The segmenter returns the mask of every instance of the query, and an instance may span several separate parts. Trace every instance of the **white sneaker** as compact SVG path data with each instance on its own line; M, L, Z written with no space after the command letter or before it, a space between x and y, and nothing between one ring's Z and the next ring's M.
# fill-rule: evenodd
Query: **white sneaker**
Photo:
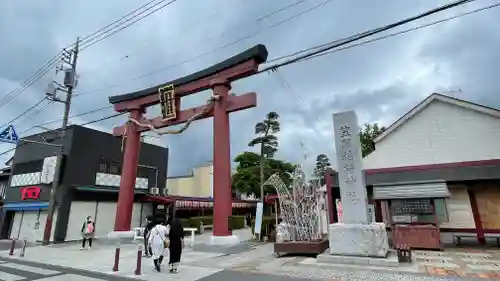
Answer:
M80 250L84 250L84 247L80 247Z
M93 247L89 246L88 245L87 250L91 250L92 248Z

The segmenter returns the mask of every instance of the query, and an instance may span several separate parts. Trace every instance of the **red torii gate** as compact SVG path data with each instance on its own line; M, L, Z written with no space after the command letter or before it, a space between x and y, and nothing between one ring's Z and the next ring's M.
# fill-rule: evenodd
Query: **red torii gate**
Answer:
M213 236L218 237L232 236L228 226L228 217L232 214L231 197L231 171L229 123L229 113L254 107L256 106L256 93L249 93L237 96L230 94L230 82L256 74L259 65L267 60L268 51L264 45L258 45L208 68L164 84L127 94L109 97L109 102L114 105L115 112L129 112L129 120L126 124L113 129L113 135L124 137L125 141L122 170L114 231L129 231L131 227L131 221L140 144L140 133L183 123L187 124L182 129L173 133L178 133L184 131L194 119L203 119L213 116L214 140L213 154L214 176L214 227ZM214 96L207 105L181 110L181 98L208 89L213 89ZM147 107L157 104L161 104L162 110L162 116L149 119L143 117Z

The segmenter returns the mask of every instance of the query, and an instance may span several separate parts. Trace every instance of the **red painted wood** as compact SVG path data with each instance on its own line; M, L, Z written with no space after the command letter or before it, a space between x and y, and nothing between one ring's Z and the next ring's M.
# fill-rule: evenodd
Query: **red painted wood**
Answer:
M213 80L211 86L214 93L221 97L215 104L213 110L213 124L214 128L213 151L213 184L214 188L213 192L214 202L214 223L213 236L228 236L232 234L228 224L228 217L232 215L231 196L231 180L230 137L229 114L227 110L229 106L229 95L230 85L228 80L222 79Z
M367 174L388 173L393 172L416 171L421 171L437 169L454 168L460 167L481 166L489 166L487 165L496 166L500 166L500 159L493 159L489 160L485 160L473 161L461 162L449 163L435 164L425 165L411 166L393 167L389 168L371 169L365 170L366 175Z
M435 226L411 225L395 225L393 235L393 245L400 245L405 244L409 245L413 248L426 249L441 249L440 236L439 229Z
M131 229L131 222L133 207L134 195L138 163L140 142L140 132L137 131L137 126L133 123L129 123L125 143L120 186L117 205L114 230L117 231L127 231ZM136 110L131 112L130 113L130 117L136 119L141 119L143 110Z
M335 222L334 215L334 208L337 208L336 207L333 201L333 188L334 184L333 179L333 173L334 173L333 169L330 168L326 170L325 177L325 181L327 192L327 208L329 223L331 224Z
M211 82L214 78L225 79L231 82L243 78L253 75L258 71L259 62L253 59L230 68L208 77L186 84L175 87L175 91L176 97L181 97L193 94L210 88ZM148 96L137 99L115 104L114 107L115 111L120 112L124 112L136 109L144 108L159 103L158 93L155 91Z
M478 207L474 190L470 188L467 189L471 206L471 208L476 229L475 230L476 233L478 238L478 242L483 245L486 243L484 235L484 232Z
M204 110L206 106L200 106L192 108L183 110L179 112L176 120L167 121L163 121L161 117L157 117L152 119L148 119L142 118L138 121L143 124L150 124L154 127L158 129L170 126L181 124L186 122L193 116ZM229 113L255 107L257 103L256 93L248 93L243 95L235 96L228 96L227 99L226 106L227 106L225 110ZM113 128L113 136L122 136L126 127L123 125L118 127ZM146 127L140 127L137 129L141 132L146 132L151 130ZM213 112L211 112L206 115L200 119L208 118L213 116Z

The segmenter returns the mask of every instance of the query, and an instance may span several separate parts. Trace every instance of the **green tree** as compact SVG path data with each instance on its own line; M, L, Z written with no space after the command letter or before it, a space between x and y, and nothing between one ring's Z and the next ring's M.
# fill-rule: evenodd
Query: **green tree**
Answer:
M264 171L266 164L266 160L273 158L278 149L278 139L274 134L280 131L279 115L275 112L270 112L266 114L266 118L262 121L257 123L255 126L255 134L258 136L250 142L247 146L253 147L260 144L260 156L259 163L260 171L259 175L260 179L260 197L263 198L264 194Z
M324 182L324 176L327 169L331 167L331 164L329 159L327 155L325 154L319 154L316 158L316 164L313 173L313 177L320 180L321 184L325 183Z
M242 152L233 160L237 163L236 172L232 178L232 188L243 194L252 195L261 198L260 168L261 158L259 154L251 152ZM291 183L291 177L290 173L294 172L295 165L284 161L270 158L268 158L264 163L264 178L268 178L275 173L279 173L280 177L287 186ZM264 188L264 194L276 194L274 187L265 185Z
M368 123L364 125L364 126L360 131L360 138L362 153L362 157L364 157L371 153L375 149L374 145L373 140L383 132L387 129L384 127L379 127L378 123L370 124Z

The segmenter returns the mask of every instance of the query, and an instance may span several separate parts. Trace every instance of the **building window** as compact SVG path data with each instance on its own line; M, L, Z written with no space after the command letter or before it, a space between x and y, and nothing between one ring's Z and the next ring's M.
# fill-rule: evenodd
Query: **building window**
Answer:
M391 200L391 212L393 216L403 216L408 215L416 217L418 222L430 223L434 223L435 221L434 213L432 203L430 199L413 199L409 200ZM449 221L447 209L445 199L434 199L435 211L435 215L439 223L444 223Z
M110 163L108 172L111 174L116 175L120 175L121 172L120 165L121 164L117 163L111 162L113 163Z
M98 168L98 172L101 173L107 173L108 167L109 166L105 163L101 162L100 164L99 162Z

